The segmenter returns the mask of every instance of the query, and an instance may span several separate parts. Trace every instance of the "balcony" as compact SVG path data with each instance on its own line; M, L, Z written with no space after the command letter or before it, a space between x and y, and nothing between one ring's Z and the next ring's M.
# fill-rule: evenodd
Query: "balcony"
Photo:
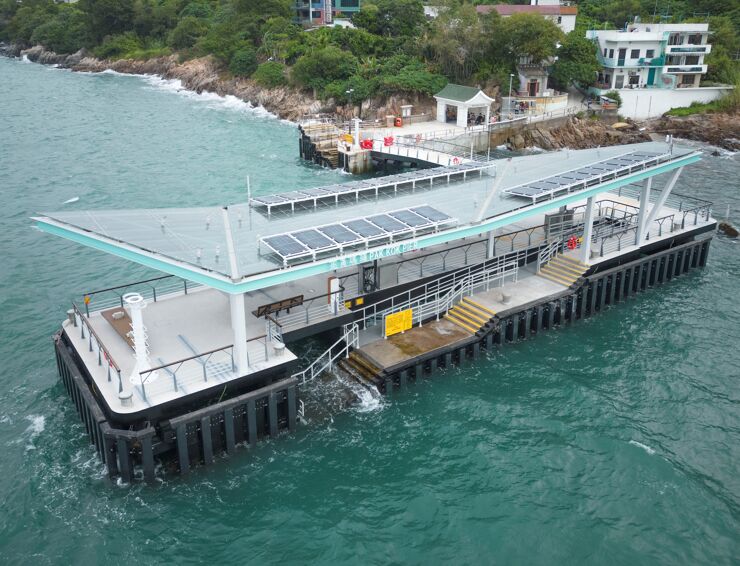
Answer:
M711 53L711 45L670 45L666 47L665 51L667 55L705 55Z
M663 73L670 74L687 74L702 73L702 74L707 72L707 65L668 65L663 67Z

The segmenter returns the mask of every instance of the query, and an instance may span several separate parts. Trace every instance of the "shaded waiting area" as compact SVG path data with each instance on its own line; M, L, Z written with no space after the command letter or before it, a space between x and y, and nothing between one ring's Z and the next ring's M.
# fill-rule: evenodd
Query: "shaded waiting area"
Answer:
M490 109L494 99L488 96L480 89L461 85L449 84L433 96L437 101L437 121L443 123L453 122L458 126L463 128L468 126L486 124L490 123Z

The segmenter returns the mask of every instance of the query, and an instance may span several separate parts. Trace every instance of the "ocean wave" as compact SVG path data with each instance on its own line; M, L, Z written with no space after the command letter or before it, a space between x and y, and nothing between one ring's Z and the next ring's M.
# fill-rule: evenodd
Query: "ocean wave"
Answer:
M137 75L144 79L151 88L179 95L192 100L209 104L211 108L218 109L224 109L244 113L248 113L255 116L276 119L278 117L261 106L256 106L233 95L227 95L223 96L216 93L205 91L200 93L190 90L185 87L180 79L167 79L157 75Z
M633 440L629 440L629 444L636 446L643 449L646 453L650 455L654 455L656 451L652 448L638 441Z

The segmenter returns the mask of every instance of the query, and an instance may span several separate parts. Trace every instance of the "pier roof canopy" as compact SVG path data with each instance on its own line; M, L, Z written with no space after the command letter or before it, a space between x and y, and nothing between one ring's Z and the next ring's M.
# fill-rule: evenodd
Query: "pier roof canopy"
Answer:
M595 194L688 164L699 159L696 151L675 147L670 162L636 177L632 175L544 202L530 203L504 193L508 189L634 151L667 152L666 143L651 142L589 150L563 151L503 159L497 162L495 182L491 176L477 173L465 181L437 182L430 186L393 190L374 196L346 199L328 203L273 210L271 214L244 203L221 207L114 210L68 210L44 213L35 218L35 225L41 230L120 257L230 293L246 292L371 261L380 257L388 257L509 226L529 216L533 216ZM258 244L266 237L425 205L455 219L457 224L399 242L372 244L366 249L326 255L285 267ZM385 183L385 179L377 178L365 182Z

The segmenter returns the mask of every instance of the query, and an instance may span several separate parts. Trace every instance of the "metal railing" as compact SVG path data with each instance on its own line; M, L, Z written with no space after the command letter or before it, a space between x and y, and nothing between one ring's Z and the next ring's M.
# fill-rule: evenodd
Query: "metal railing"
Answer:
M272 320L280 327L281 334L317 322L347 313L344 303L345 287L342 285L339 290L332 293L329 293L307 299L299 306L290 308L291 312L283 314L279 313L273 313L274 317ZM338 294L336 301L332 300L332 295Z
M88 318L91 306L96 310L105 310L109 308L119 307L123 308L124 304L123 297L126 293L136 292L146 299L156 302L165 296L187 294L191 290L201 286L201 284L191 282L172 275L166 275L159 277L89 292L83 294L83 300Z
M233 344L196 354L192 356L159 365L139 373L139 383L137 387L144 401L148 402L158 395L187 394L202 388L202 384L224 382L242 376L238 374L234 359ZM270 346L279 343L278 339L271 340L266 334L247 340L247 366L251 369L257 364L271 360ZM252 373L248 370L244 375Z
M301 379L301 383L305 383L313 379L325 371L331 369L335 361L340 357L345 358L349 356L350 351L358 346L359 342L359 326L355 323L346 325L342 336L305 369L292 375L293 378Z
M540 252L538 256L537 265L537 272L539 273L542 267L548 263L560 250L562 246L562 240L556 239L544 247Z
M75 303L72 303L73 311L73 321L74 327L80 328L80 338L88 341L89 351L97 355L97 362L99 366L106 365L107 379L108 382L112 382L113 374L115 374L118 382L118 392L122 391L121 371L120 367L115 361L112 356L91 326L85 315L81 312Z
M354 320L364 329L379 324L389 314L412 308L412 324L422 324L426 320L433 317L439 318L440 314L447 311L453 306L455 301L465 294L472 294L473 290L483 286L488 290L495 283L505 284L507 278L518 280L519 261L505 256L490 261L488 265L471 266L454 272L437 280L420 285L355 311L360 316Z

